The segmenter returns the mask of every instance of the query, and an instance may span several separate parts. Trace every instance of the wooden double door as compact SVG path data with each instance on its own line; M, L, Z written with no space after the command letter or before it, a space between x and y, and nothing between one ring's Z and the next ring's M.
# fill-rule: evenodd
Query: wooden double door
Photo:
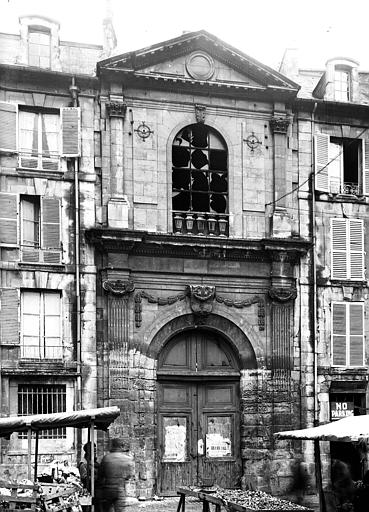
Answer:
M158 492L162 495L175 495L178 487L184 485L217 485L227 488L237 487L241 476L241 467L239 447L239 379L236 361L225 348L224 343L211 333L197 332L181 335L172 341L161 361L158 374L158 421L159 459Z

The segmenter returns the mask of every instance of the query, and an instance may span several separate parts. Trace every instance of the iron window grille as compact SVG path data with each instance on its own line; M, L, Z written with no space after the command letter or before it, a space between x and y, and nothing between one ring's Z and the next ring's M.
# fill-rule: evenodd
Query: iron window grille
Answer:
M66 412L66 385L18 384L18 415L23 416L39 414L45 414ZM60 427L52 430L40 430L39 434L39 438L44 439L66 439L66 427ZM26 438L28 433L19 433L19 438Z

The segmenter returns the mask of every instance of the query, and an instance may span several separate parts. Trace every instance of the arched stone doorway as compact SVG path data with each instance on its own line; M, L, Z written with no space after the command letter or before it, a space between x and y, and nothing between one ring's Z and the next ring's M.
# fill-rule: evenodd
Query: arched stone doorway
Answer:
M175 495L177 487L184 485L216 484L226 488L238 486L241 475L240 440L240 423L239 390L241 362L237 353L228 341L219 333L203 326L182 330L169 339L158 355L157 377L158 385L158 451L159 455L158 480L158 492L163 495Z

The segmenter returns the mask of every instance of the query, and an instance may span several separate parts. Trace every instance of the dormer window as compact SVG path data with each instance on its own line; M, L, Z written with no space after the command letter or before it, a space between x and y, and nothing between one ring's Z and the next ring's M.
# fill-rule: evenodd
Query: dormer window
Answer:
M35 66L43 68L51 68L51 35L50 30L43 27L30 27L28 35L28 62L30 66Z
M351 73L349 69L337 66L334 72L334 99L337 101L351 101Z

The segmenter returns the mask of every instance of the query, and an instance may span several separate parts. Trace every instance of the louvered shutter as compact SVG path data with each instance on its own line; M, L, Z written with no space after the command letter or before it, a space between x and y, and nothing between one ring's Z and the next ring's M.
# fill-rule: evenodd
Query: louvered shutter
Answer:
M346 219L331 219L331 279L348 279L348 274L347 270L348 266L348 256L347 224Z
M1 344L19 344L19 290L11 289L0 289L0 340Z
M347 331L346 314L346 303L333 303L332 306L332 364L335 366L344 366L347 364L346 357L346 335Z
M350 303L346 305L349 309L350 328L349 339L349 359L350 357L349 366L363 366L364 364L364 305L360 303Z
M0 243L9 244L17 244L18 240L17 231L17 217L18 197L16 194L0 193Z
M355 280L362 280L364 276L364 252L363 221L356 219L348 219L349 235L349 278Z
M66 107L61 109L61 115L62 137L62 156L67 157L75 157L80 156L80 107Z
M60 221L60 201L56 198L43 197L41 207L41 216L42 230L41 234L42 238L42 245L43 261L46 263L57 264L61 262L61 252Z
M17 105L9 103L0 102L0 151L9 153L13 153L17 152Z
M320 133L315 134L315 186L316 190L327 192L329 191L329 172L328 168L329 156L329 152L330 136L326 134Z
M369 140L362 140L362 150L363 160L362 164L363 172L363 192L365 195L369 195Z

